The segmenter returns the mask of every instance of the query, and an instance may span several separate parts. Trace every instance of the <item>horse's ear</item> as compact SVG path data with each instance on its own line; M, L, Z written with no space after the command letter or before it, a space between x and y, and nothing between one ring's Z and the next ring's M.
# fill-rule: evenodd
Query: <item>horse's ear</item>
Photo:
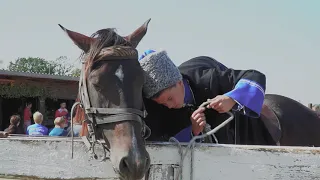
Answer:
M137 29L132 33L129 35L125 37L124 38L131 43L134 48L136 48L139 43L145 35L147 33L148 25L151 20L151 18L147 20L142 26Z
M90 49L91 44L95 41L95 39L79 33L69 30L62 26L63 25L58 24L62 29L77 46L82 50L87 53Z

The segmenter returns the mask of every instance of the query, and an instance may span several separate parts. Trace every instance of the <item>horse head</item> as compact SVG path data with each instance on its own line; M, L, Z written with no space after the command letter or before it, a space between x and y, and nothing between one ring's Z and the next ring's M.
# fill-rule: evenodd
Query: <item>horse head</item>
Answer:
M116 172L124 179L141 179L150 167L150 158L145 146L145 142L143 138L144 122L141 116L145 116L145 112L142 95L142 88L144 81L144 73L138 61L138 53L136 49L137 46L146 33L150 19L131 34L124 37L117 34L114 29L110 28L99 30L90 36L90 37L67 29L59 24L73 42L83 51L82 58L83 66L79 83L79 95L86 114L86 118L94 123L98 137L103 137L110 152L110 158Z

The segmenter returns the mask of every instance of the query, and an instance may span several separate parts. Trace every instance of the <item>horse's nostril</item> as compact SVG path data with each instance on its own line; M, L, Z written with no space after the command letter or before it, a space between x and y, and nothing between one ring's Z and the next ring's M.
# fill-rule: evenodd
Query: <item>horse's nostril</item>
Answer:
M119 169L122 174L128 174L130 170L129 169L128 158L127 157L123 157L120 162L119 167Z

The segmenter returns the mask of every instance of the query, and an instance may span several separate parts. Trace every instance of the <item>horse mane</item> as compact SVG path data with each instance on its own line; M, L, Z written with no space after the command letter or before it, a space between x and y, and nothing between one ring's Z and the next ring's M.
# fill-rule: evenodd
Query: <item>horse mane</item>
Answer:
M96 61L99 61L104 59L100 57L99 56L99 55L102 49L105 48L117 45L127 46L131 46L131 44L122 37L117 34L115 28L108 28L99 30L90 36L92 37L90 38L94 38L95 40L93 44L92 43L90 49L88 53L83 52L81 56L81 60L82 58L86 64L85 73L87 76L88 71Z

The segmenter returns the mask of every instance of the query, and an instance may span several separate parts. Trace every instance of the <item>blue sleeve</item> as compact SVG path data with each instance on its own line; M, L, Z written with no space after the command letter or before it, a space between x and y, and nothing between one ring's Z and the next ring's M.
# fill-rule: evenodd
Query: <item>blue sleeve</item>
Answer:
M227 96L235 100L238 103L233 107L233 111L234 110L241 112L241 113L250 117L257 118L260 116L265 94L265 89L260 85L257 82L246 79L240 79L233 90L225 94Z
M180 142L188 142L193 138L192 127L193 126L190 126L182 130L173 137L175 138ZM203 141L199 139L197 140L195 141L197 142L201 142Z

